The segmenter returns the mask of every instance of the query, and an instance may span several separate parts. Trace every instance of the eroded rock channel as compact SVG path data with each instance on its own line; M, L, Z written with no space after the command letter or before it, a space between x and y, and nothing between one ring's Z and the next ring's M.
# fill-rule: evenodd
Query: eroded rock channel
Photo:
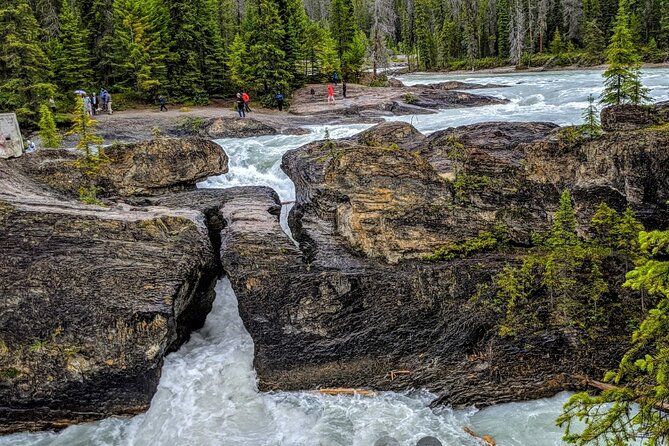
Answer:
M649 229L665 224L669 216L669 133L652 120L618 132L628 110L607 119L616 125L598 139L574 141L564 136L564 130L550 123L488 123L448 129L425 137L408 124L386 122L349 139L315 142L284 154L282 167L296 186L296 201L289 222L298 247L284 234L279 221L281 203L275 191L264 187L241 187L218 190L195 189L197 180L227 171L227 157L217 145L203 139L161 140L112 148L113 161L100 175L107 207L87 206L75 201L83 179L71 174L70 164L76 155L66 151L40 152L0 163L0 278L0 400L0 423L2 432L59 427L76 422L146 410L158 382L163 355L177 348L203 321L212 303L215 280L226 273L238 297L240 314L256 345L255 365L262 389L298 390L326 386L369 387L379 390L429 389L440 395L439 404L480 405L544 396L580 386L575 374L599 375L615 363L625 349L629 333L612 319L596 337L576 327L551 327L513 337L499 335L500 313L490 306L495 294L493 277L506 265L517 263L530 247L532 234L549 228L562 190L572 192L580 232L588 232L587 222L601 201L620 211L630 205ZM450 260L426 260L442 245L472 239L501 225L507 229L509 248ZM465 175L469 182L455 181Z

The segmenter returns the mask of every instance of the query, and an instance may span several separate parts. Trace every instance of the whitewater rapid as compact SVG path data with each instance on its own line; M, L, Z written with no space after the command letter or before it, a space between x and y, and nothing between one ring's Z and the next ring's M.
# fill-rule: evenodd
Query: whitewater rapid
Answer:
M48 432L21 434L0 437L0 446L336 446L373 446L376 440L386 435L396 438L402 446L414 446L420 438L429 435L439 438L445 446L467 446L479 444L462 431L465 426L494 437L501 446L561 446L561 432L554 422L568 396L565 392L548 399L500 405L482 410L429 409L429 404L435 396L427 392L400 393L384 392L373 398L324 396L306 392L259 393L257 389L253 361L253 343L238 314L237 301L227 278L217 284L217 298L204 326L178 351L166 357L158 390L147 413L130 418L110 418L98 422L72 426L58 433ZM566 71L557 73L530 73L499 75L407 75L400 79L407 84L430 83L451 80L500 84L508 87L473 91L510 99L506 105L448 110L431 115L391 118L413 123L421 132L428 133L449 127L491 120L548 121L564 124L579 124L589 94L598 95L601 90L601 71ZM274 188L285 202L294 200L294 186L280 169L281 157L285 151L325 137L326 129L332 138L349 137L365 129L370 125L309 126L310 133L303 135L278 135L241 139L223 139L218 141L230 157L230 173L201 182L198 187L217 188L250 185L265 185ZM644 72L644 80L655 100L669 100L668 68Z

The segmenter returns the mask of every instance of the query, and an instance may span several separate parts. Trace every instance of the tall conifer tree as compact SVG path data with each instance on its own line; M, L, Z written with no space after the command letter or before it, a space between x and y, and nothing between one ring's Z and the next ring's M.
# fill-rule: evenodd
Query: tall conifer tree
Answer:
M27 0L7 0L0 8L0 66L0 111L15 112L22 123L33 123L41 100L46 100L53 92L53 86L48 83L49 73L49 62L39 43L39 27Z
M88 45L88 33L81 20L79 11L75 10L68 0L63 0L60 15L60 29L58 38L55 48L54 70L56 75L56 80L61 88L69 92L79 89L85 89L93 86L93 70L91 66L91 57Z

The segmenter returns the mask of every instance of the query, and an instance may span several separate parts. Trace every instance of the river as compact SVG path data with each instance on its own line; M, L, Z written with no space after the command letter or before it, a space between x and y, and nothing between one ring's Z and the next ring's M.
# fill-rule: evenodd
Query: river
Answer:
M217 298L204 326L179 350L166 358L158 390L147 413L130 418L114 418L70 427L58 433L46 432L0 436L0 446L191 446L372 446L380 437L391 436L403 446L414 446L421 437L430 435L440 439L444 446L467 446L480 444L463 431L464 426L491 436L502 446L538 446L561 445L561 431L553 424L568 396L565 392L548 399L499 405L482 410L429 409L428 404L435 396L425 391L406 393L383 392L375 397L334 397L305 392L258 393L253 366L253 343L238 314L236 298L226 278L217 284ZM407 84L438 82L449 80L506 85L480 92L510 99L511 103L496 106L449 110L426 116L393 118L413 123L419 130L428 133L448 127L491 120L542 120L565 124L579 124L589 94L598 95L601 90L601 71L564 71L553 73L526 73L498 75L408 75L401 78ZM209 179L198 186L216 188L244 185L267 185L274 188L286 202L294 198L294 187L280 169L281 156L285 151L324 137L327 127L310 127L311 133L298 136L281 135L242 139L218 140L230 157L230 173ZM644 72L644 80L655 100L669 100L669 69L656 69ZM369 125L327 126L331 138L352 136Z

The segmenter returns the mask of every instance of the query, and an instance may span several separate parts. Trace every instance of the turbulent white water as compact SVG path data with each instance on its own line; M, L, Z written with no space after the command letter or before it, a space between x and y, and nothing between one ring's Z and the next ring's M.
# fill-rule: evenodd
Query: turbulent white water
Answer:
M238 314L237 301L228 280L224 279L217 285L217 298L203 328L192 335L191 340L179 350L166 358L159 387L148 412L130 419L112 418L98 422L70 427L59 433L22 434L0 437L0 446L106 446L110 445L249 446L372 446L378 438L389 435L404 445L415 445L420 438L429 435L439 438L445 445L479 445L462 429L466 426L496 437L500 445L558 445L560 434L552 424L567 394L561 394L551 399L503 405L480 411L430 410L427 405L435 396L425 392L406 394L386 392L374 397L333 397L304 392L258 393L253 368L253 343Z
M115 418L68 428L58 433L17 434L0 438L0 446L122 446L182 446L371 446L385 434L397 439L402 446L414 446L422 436L433 435L449 446L479 445L462 431L465 426L494 437L501 446L538 446L561 445L561 432L553 423L568 395L563 393L549 399L500 405L480 411L430 410L428 404L435 396L425 392L402 394L387 392L373 398L330 397L308 393L258 393L253 368L253 344L238 314L236 299L227 280L222 280L217 286L217 299L204 327L179 350L166 358L159 388L147 413L129 419ZM401 78L407 84L438 82L449 80L509 85L511 87L477 91L511 99L507 105L443 111L435 115L395 118L411 122L426 133L449 127L490 120L544 120L564 124L580 123L588 94L598 94L601 88L601 73L593 71L557 73L455 76L437 75L412 75ZM294 187L279 167L282 154L288 150L325 137L326 127L310 127L311 133L298 136L280 135L218 141L230 156L230 173L201 182L200 187L221 188L246 185L266 185L274 188L285 202L294 199ZM669 69L646 71L644 80L657 100L669 100ZM331 138L352 136L369 125L328 126Z

